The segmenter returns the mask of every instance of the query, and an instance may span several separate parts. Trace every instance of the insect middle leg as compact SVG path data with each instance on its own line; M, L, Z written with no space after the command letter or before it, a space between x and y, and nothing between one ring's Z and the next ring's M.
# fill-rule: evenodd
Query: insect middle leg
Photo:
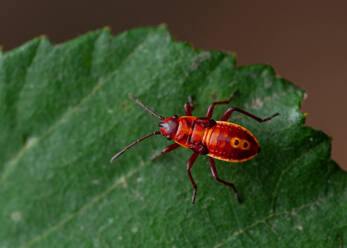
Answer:
M194 189L193 195L192 198L192 204L194 204L197 192L197 186L194 180L190 171L196 159L199 155L199 153L194 152L188 161L187 166L187 172L191 182Z
M234 90L228 100L224 101L220 101L214 102L209 106L207 112L205 116L208 118L211 118L212 117L215 105L229 104L234 96L237 92L237 90Z
M234 108L228 108L224 114L221 119L221 121L227 121L232 113L235 111L239 112L259 122L264 122L270 120L274 117L280 114L278 113L276 113L270 116L263 119L256 116L248 112L243 110L236 107L232 107Z
M218 174L216 169L215 164L214 158L210 157L209 156L209 161L211 172L213 176L217 181L222 183L232 188L239 203L241 203L239 195L237 190L235 186L231 183L223 180L218 177Z
M174 143L164 148L160 153L156 154L154 154L151 158L152 161L164 154L174 150L178 148L179 146L180 148L180 145L176 143Z
M188 102L186 102L184 106L185 112L186 115L188 116L192 116L192 111L194 110L194 106L192 101L192 97L190 94L188 97Z

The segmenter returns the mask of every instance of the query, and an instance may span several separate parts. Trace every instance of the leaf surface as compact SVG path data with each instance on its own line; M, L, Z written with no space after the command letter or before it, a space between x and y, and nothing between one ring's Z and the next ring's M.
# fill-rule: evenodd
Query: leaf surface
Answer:
M113 38L106 29L92 32L60 45L53 45L44 38L35 39L12 51L0 54L0 240L0 247L342 247L346 239L347 202L346 191L346 174L330 159L331 139L324 134L304 125L305 117L299 110L304 93L293 84L277 76L269 65L256 65L237 67L234 55L222 52L193 50L189 45L174 41L165 27L131 29ZM278 111L281 115L263 124L239 114L233 114L230 120L251 130L259 140L262 150L254 159L240 164L215 161L221 178L234 183L241 194L242 204L238 204L231 189L213 180L209 170L207 157L200 156L191 171L199 187L195 206L190 201L193 190L186 172L186 163L192 151L180 148L152 162L149 158L171 142L159 136L144 141L124 154L111 166L109 159L129 143L157 129L157 120L128 98L130 92L163 116L184 115L183 106L190 94L194 97L195 115L203 117L209 104L214 101L227 99L235 88L239 91L231 104L264 118ZM213 117L218 120L227 107L217 106Z

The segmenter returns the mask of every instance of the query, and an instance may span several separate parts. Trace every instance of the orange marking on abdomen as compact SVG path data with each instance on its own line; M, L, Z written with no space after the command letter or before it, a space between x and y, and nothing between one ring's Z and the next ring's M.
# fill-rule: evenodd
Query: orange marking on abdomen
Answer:
M211 129L207 129L206 128L205 133L203 137L203 141L205 144L209 144L212 132L213 132L213 128L209 128Z
M233 137L230 141L230 145L234 148L239 148L241 143L241 140L237 137Z

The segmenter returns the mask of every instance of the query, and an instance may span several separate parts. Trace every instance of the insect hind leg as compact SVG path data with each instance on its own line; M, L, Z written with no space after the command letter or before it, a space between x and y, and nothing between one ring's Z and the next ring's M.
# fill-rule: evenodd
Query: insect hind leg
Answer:
M235 111L245 115L259 122L264 122L270 120L275 117L279 115L279 113L276 113L263 119L256 116L248 112L243 110L236 107L231 107L233 108L228 108L224 114L221 119L221 121L227 121L233 112Z
M223 180L219 178L216 168L214 158L210 157L209 158L209 162L212 175L217 181L223 183L223 184L228 186L232 188L234 192L235 196L239 203L241 203L241 202L238 191L237 190L235 186L231 183Z

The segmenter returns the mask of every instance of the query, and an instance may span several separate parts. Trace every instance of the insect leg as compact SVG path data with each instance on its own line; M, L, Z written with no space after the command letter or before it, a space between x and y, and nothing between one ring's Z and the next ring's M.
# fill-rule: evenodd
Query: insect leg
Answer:
M221 121L227 121L232 113L235 111L239 112L259 122L264 122L270 120L274 117L279 115L279 113L276 113L270 116L263 119L260 118L250 113L236 107L232 107L234 108L228 108L224 114L221 119Z
M180 147L180 145L176 143L174 143L164 148L160 153L156 154L154 154L151 158L152 161L157 158L164 154L165 153L167 153L176 149L179 147Z
M188 102L186 102L184 106L185 112L186 115L188 116L192 116L192 111L194 110L194 106L192 101L192 97L190 94L188 97Z
M209 161L211 172L213 176L217 181L222 183L232 188L239 203L241 203L239 195L237 190L235 186L231 183L223 180L218 177L218 175L215 164L214 158L210 157L209 156Z
M190 171L195 161L199 154L195 152L194 152L188 161L187 166L187 172L194 189L193 195L192 198L192 204L194 204L196 196L197 190L197 186L192 176Z
M213 102L208 108L206 115L207 118L211 118L212 117L215 105L228 104L230 103L235 94L236 94L237 90L234 90L228 100L224 101Z

